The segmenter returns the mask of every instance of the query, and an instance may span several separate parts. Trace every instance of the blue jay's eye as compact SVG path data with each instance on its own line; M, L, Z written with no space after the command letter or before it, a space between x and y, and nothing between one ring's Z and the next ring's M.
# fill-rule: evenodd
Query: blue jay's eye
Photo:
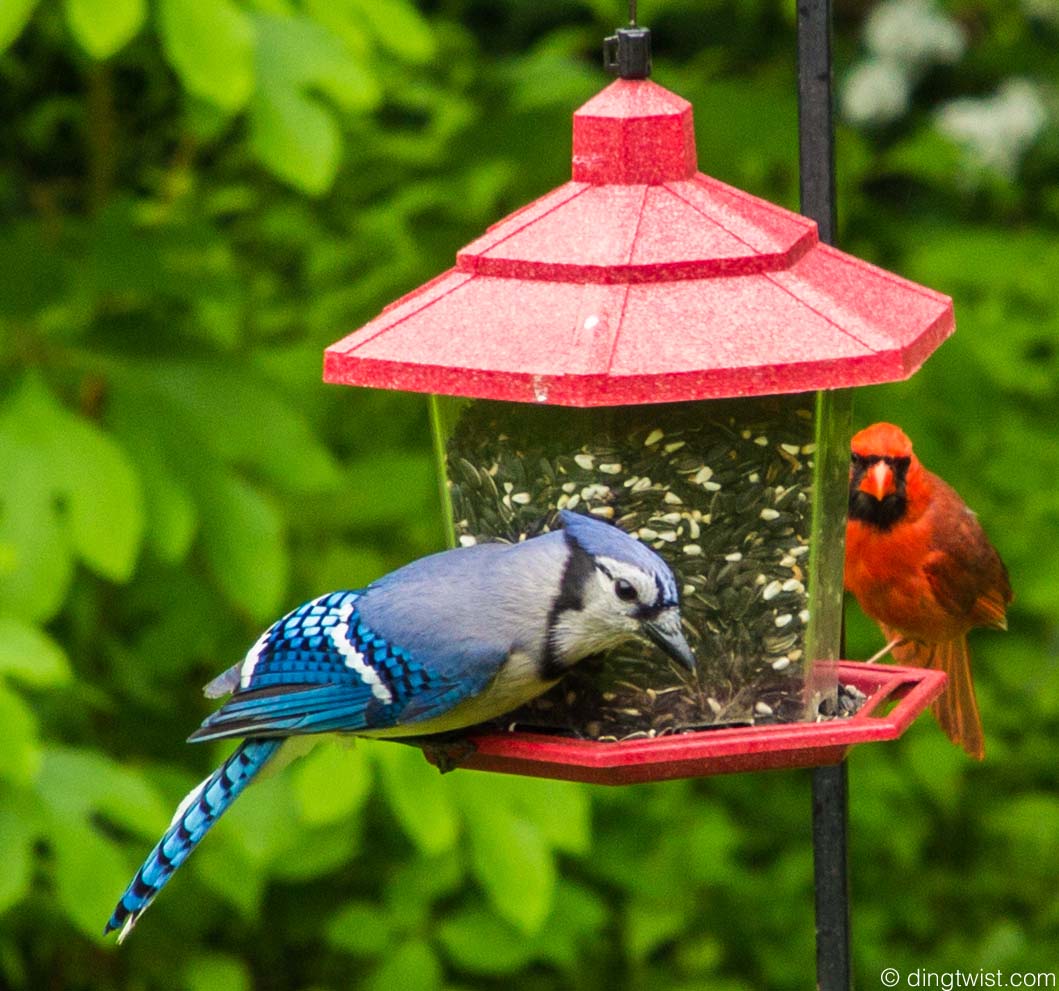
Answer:
M624 601L635 601L638 597L635 587L627 580L623 578L620 578L615 581L614 590L618 598Z

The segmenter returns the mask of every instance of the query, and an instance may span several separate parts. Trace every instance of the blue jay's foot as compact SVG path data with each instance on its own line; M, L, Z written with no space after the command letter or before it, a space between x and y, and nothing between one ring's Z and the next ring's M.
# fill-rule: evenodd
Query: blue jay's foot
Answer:
M438 734L434 736L421 738L399 738L394 742L402 742L419 747L428 761L436 767L442 775L458 768L478 750L472 739L463 736L443 734Z

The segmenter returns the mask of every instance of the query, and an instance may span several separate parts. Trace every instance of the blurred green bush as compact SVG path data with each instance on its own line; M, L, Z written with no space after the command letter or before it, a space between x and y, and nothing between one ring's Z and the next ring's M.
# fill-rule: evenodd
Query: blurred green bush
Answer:
M808 778L793 772L612 790L467 774L439 777L415 751L392 745L327 743L238 802L119 953L99 936L114 901L181 796L221 753L181 742L209 708L198 687L244 652L265 621L317 592L357 585L442 543L422 400L321 385L321 348L451 263L453 251L498 217L566 179L570 112L606 82L596 65L599 39L619 22L621 3L531 4L502 0L132 0L3 0L0 12L0 636L0 987L112 989L565 988L801 988L813 983ZM864 392L857 421L892 418L909 429L925 462L951 480L980 513L1009 563L1017 593L1009 634L973 638L990 759L973 767L925 719L900 743L865 749L851 757L855 952L863 987L883 968L1054 970L1059 939L1059 784L1058 491L1059 317L1056 313L1059 133L1055 125L1059 16L1048 1L836 2L836 53L845 125L838 134L843 247L955 297L960 331L911 382ZM642 0L641 17L655 29L657 79L695 102L701 168L793 208L797 201L792 3L775 0ZM872 652L878 634L851 608L850 654Z

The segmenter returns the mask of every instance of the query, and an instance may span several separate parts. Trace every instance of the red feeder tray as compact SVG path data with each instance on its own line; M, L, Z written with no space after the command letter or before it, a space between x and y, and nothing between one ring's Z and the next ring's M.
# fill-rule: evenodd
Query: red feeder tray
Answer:
M817 723L804 722L721 729L617 742L599 742L532 733L497 733L468 737L476 749L473 754L456 762L460 768L611 785L618 785L737 772L800 768L840 763L853 744L896 739L941 693L948 677L943 672L930 669L846 662L837 662L838 681L862 690L868 698L853 717ZM897 702L885 713L875 714L889 702Z

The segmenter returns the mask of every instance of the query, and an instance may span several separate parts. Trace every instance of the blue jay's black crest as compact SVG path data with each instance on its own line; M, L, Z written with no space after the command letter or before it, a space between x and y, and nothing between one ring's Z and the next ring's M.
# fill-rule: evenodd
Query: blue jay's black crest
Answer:
M559 515L565 531L590 556L597 561L608 558L628 563L654 578L659 596L652 605L659 609L677 606L679 602L678 587L672 571L654 551L616 526L589 516L563 510Z
M427 735L471 726L511 711L549 688L569 668L585 657L640 636L651 640L676 661L692 668L695 660L680 628L676 582L666 564L648 548L608 523L564 511L563 528L516 544L491 543L446 551L416 560L362 589L328 593L298 607L272 625L239 662L206 686L208 697L231 696L190 737L194 742L241 736L244 740L227 761L184 799L167 830L126 889L105 929L124 937L214 823L290 736L335 732L381 737Z

